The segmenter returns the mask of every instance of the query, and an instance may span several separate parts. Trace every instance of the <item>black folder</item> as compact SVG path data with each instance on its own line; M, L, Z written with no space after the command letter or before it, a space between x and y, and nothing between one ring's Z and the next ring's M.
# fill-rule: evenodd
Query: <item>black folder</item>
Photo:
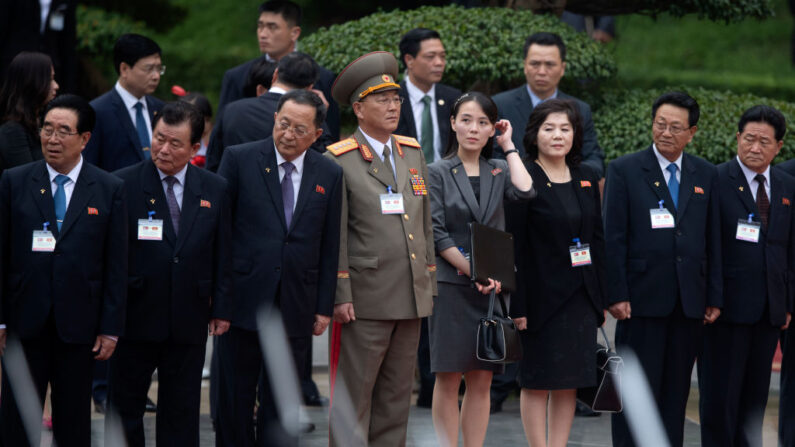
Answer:
M476 222L469 223L471 239L471 255L470 262L471 278L475 281L484 285L488 285L488 278L501 282L503 293L516 290L516 280L514 262L514 243L512 234L489 227Z

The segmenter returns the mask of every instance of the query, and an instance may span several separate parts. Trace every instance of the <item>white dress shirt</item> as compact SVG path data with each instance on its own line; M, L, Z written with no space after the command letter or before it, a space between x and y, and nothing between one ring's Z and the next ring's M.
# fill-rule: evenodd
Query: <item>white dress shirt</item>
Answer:
M173 189L178 205L181 211L183 201L185 180L186 176L187 168L187 163L184 168L173 176L178 180L174 182ZM161 180L161 184L165 195L167 194L168 185L164 178L169 176L158 169L157 170Z
M66 204L66 211L68 208L75 185L81 171L83 162L82 154L79 160L75 167L67 174L63 174L71 179L64 184L64 189ZM59 185L54 181L56 177L62 173L58 172L48 164L46 165L49 175L52 195L54 196Z
M139 102L143 104L142 111L150 142L152 141L152 128L147 103L144 98L137 98L121 86L119 82L117 81L114 87L117 92L120 96L127 110L134 128L137 129L136 116L137 112L135 106Z
M530 97L533 107L534 108L540 103L549 99L556 99L558 95L558 90L556 89L550 97L543 100L541 99L532 92L529 85L526 85L527 91Z
M683 153L673 162L672 162L667 159L660 153L656 147L656 143L652 145L655 155L662 171L666 184L667 185L670 180L670 173L667 169L668 165L674 163L677 167L676 174L678 183L682 184L681 183L681 167L682 163Z
M390 161L392 168L394 177L396 178L395 163L395 156L394 151L391 145L391 139L390 137L386 144L374 139L368 135L360 128L358 129L365 138L369 144L372 150L380 159L383 163L384 159L383 149L385 145L390 148Z
M739 157L736 157L738 162L750 188L754 201L756 201L758 188L759 184L754 178L760 173L755 172L750 169L740 161ZM767 195L769 201L771 196L770 183L770 166L768 165L766 169L762 174L765 178L764 187L765 185L765 191Z
M431 113L432 124L434 131L433 147L434 157L434 161L440 160L442 152L444 148L441 148L441 137L439 129L439 120L437 115L437 111L435 93L435 83L431 86L430 90L426 93L421 90L411 82L408 76L405 78L406 84L406 90L410 103L415 123L417 140L422 141L422 116L424 111L425 105L422 99L426 95L432 98L429 105Z
M293 212L297 203L302 176L306 151L290 162L293 164L294 168L291 174L291 178L293 185L293 193L294 197L293 204ZM286 161L277 150L274 143L274 148L279 176L279 182L281 183L285 175L285 171L282 165Z
M40 34L43 34L46 28L47 20L50 10L52 0L39 0L41 17L40 18Z

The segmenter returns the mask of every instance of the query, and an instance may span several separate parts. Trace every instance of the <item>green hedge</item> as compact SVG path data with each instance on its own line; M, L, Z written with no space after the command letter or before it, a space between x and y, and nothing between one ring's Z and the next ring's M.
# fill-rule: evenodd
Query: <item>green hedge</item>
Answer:
M655 99L664 92L672 90L685 91L696 99L700 106L701 112L697 133L685 151L696 154L716 164L727 161L736 155L736 141L735 136L739 119L744 111L754 105L765 104L779 109L787 119L787 132L782 150L776 160L778 162L795 157L795 104L788 102L744 94L698 88L680 88L641 90L611 90L603 92L601 97L602 101L594 113L594 122L600 145L605 151L608 160L648 147L652 140L651 129L651 107Z
M478 82L484 82L494 92L525 82L522 68L524 39L536 31L550 31L560 34L568 46L566 78L574 79L605 80L616 74L616 65L611 54L602 46L549 15L535 15L529 11L516 11L505 8L465 8L458 6L432 7L428 6L406 11L379 12L354 21L321 29L300 41L301 49L314 57L320 64L337 73L356 58L370 51L383 50L392 52L399 58L398 44L402 35L413 28L424 27L437 30L443 38L447 54L446 83L465 89Z
M112 71L113 46L120 35L127 33L148 34L147 29L143 22L131 20L126 16L113 12L108 12L100 8L78 5L76 14L77 20L77 48L79 52L90 56L95 59L97 67L104 62L108 62Z

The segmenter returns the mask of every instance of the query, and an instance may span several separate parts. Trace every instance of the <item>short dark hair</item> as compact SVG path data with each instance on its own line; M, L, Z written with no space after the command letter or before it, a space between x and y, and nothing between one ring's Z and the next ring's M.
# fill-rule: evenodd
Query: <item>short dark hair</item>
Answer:
M155 54L162 55L161 49L156 42L149 38L139 34L127 33L119 37L114 45L114 68L119 75L120 73L120 64L123 62L132 67L141 59Z
M181 101L189 103L196 107L204 119L211 119L213 114L212 107L207 97L201 93L195 92L191 92L177 99Z
M656 99L652 107L652 120L656 118L656 113L660 106L667 104L686 109L688 110L688 123L689 127L697 126L700 114L700 109L697 101L686 93L676 91L672 91L663 94Z
M442 39L437 31L425 28L415 28L403 35L399 43L400 61L405 70L406 67L405 58L406 55L411 55L412 57L416 57L421 47L421 43L426 40L433 39Z
M311 91L300 89L296 89L285 93L280 99L277 106L277 113L281 110L283 105L288 101L292 101L298 104L311 106L315 108L314 124L316 128L321 129L326 116L326 107L318 95Z
M42 113L43 118L52 110L58 108L67 109L76 113L77 117L77 131L80 133L89 132L94 129L96 120L96 113L88 101L78 95L70 94L65 94L56 97L46 105Z
M523 141L527 159L535 161L538 157L539 149L537 143L538 132L549 115L555 113L565 113L572 126L574 132L572 146L565 158L566 163L571 167L578 166L582 160L583 126L577 103L572 100L566 99L550 99L541 103L532 110L526 126Z
M537 32L527 37L524 46L523 58L526 59L531 45L535 44L542 46L558 46L561 61L565 62L566 58L566 46L562 39L558 34L547 32Z
M300 26L302 15L301 7L292 1L286 0L271 0L261 4L259 8L259 14L268 13L279 14L290 26Z
M317 81L318 75L318 65L310 55L296 51L283 56L279 61L277 67L277 79L281 82L293 88L305 88L311 86Z
M190 126L190 144L193 145L199 142L204 131L204 119L200 111L193 104L179 100L171 102L165 104L160 112L155 118L153 124L153 129L161 120L166 124L174 126L187 122Z
M741 133L743 132L747 123L752 122L757 122L766 123L774 128L775 136L776 141L782 141L786 132L786 120L783 114L778 110L773 107L765 105L756 105L746 110L741 117L738 124L738 132Z
M244 94L244 97L252 97L256 96L256 86L261 85L267 89L269 89L272 83L273 75L278 64L274 61L269 61L264 56L256 60L252 65L249 70L243 90Z
M8 67L6 78L0 90L0 122L13 121L20 123L30 133L35 134L38 126L38 113L44 106L49 96L53 66L50 57L44 53L34 52L21 52L15 56Z
M454 118L458 115L460 107L467 102L477 102L493 126L498 120L498 108L492 99L488 96L480 92L472 91L464 94L457 99L453 106L451 113L450 118ZM451 126L448 141L448 142L443 154L443 158L449 158L455 155L458 149L458 142L455 133ZM494 143L493 144L494 136L490 137L481 151L481 158L490 159L492 155ZM440 119L445 119L441 116Z

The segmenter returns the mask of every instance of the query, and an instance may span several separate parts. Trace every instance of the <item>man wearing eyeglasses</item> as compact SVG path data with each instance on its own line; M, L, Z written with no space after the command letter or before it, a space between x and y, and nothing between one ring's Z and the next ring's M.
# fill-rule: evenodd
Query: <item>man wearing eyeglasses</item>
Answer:
M280 429L291 421L280 420L271 388L271 371L284 369L285 365L265 365L257 330L256 317L260 310L276 310L281 314L297 373L303 371L311 360L304 354L315 336L323 335L331 319L337 278L337 262L342 194L342 169L309 147L321 134L326 108L320 98L311 91L296 89L282 95L276 109L272 136L266 139L226 148L218 173L227 179L232 207L233 309L230 331L217 341L221 385L218 404L216 446L271 445L297 445L297 439ZM256 436L251 422L258 380L262 372L266 378L261 384Z
M54 99L46 106L40 134L44 160L6 170L0 180L0 339L0 353L6 345L6 334L20 342L36 394L26 395L16 388L21 381L4 362L0 408L0 444L7 446L40 445L37 432L31 440L27 436L19 414L32 400L41 410L49 384L52 394L53 437L58 446L91 446L91 373L94 360L107 360L113 353L124 328L127 281L127 221L125 197L122 180L87 163L81 155L94 126L94 112L87 101L74 95L63 95ZM40 428L40 412L29 422Z
M721 271L720 208L718 198L718 171L714 165L696 156L683 152L696 133L700 110L696 100L682 92L668 92L659 97L652 106L652 145L647 149L618 158L609 164L605 192L605 235L608 263L607 280L609 312L618 320L615 339L619 354L624 350L632 350L639 360L648 381L670 445L682 446L686 406L690 389L691 375L696 356L702 345L703 326L715 322L723 306L723 285ZM624 414L614 414L612 423L613 446L635 446Z
M163 102L150 95L155 91L166 68L161 61L161 48L152 40L139 34L123 34L114 44L114 67L119 76L115 86L109 91L93 100L91 104L97 112L97 122L91 139L83 154L87 161L109 172L123 168L151 158L152 122L163 106Z
M332 87L332 94L339 104L351 104L359 126L352 137L329 146L325 155L342 167L344 172L343 200L340 231L339 266L330 354L330 374L332 398L330 416L330 446L403 446L405 442L416 355L422 318L431 314L432 296L436 294L435 259L429 199L426 186L427 168L423 151L416 139L392 134L398 125L402 100L395 78L398 71L397 61L392 53L379 51L360 56L343 70Z

